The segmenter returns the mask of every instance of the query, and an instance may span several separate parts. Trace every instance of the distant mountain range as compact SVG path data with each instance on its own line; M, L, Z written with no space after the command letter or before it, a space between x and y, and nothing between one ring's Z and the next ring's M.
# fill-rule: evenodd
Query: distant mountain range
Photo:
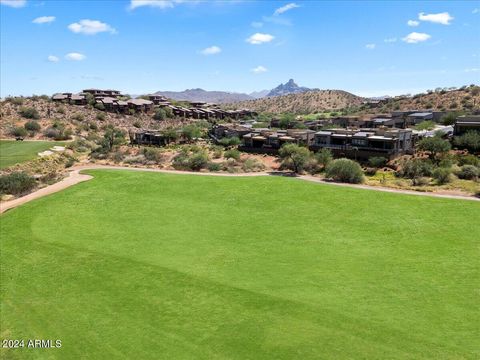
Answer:
M179 92L169 91L159 91L154 94L158 95L162 95L170 99L181 101L198 101L212 103L228 103L249 100L255 99L255 97L246 94L240 93L236 93L220 91L209 91L198 88L196 89L188 89L184 91Z
M249 100L253 100L268 97L280 96L305 92L313 90L305 87L298 86L293 79L288 80L285 84L281 84L272 90L265 90L253 92L249 94L243 93L238 93L219 91L208 91L200 88L194 89L188 89L184 91L177 92L173 91L159 91L154 94L165 96L170 99L181 101L198 101L221 104L224 103L231 103Z

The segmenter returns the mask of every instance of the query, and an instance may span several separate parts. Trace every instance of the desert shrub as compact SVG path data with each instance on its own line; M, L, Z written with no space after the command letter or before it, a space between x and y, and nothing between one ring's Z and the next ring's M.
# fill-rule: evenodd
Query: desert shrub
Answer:
M90 130L94 130L94 131L98 130L98 126L93 122L90 122L88 125L88 129Z
M192 170L197 171L204 167L208 164L208 154L205 152L199 152L192 155L189 160L189 168Z
M219 140L219 144L225 147L231 147L239 145L241 142L239 138L237 137L225 137Z
M6 100L12 104L18 106L23 105L24 101L25 100L21 97L7 97Z
M293 144L285 144L280 148L279 155L282 160L282 167L293 170L295 173L299 173L304 170L306 165L309 161L312 155L312 154L307 148Z
M27 174L23 172L13 172L13 173L0 176L0 194L8 194L19 195L25 193L34 188L35 184L35 179Z
M470 180L476 180L480 174L480 170L476 167L472 165L463 165L457 173L456 175L461 179Z
M480 167L480 158L477 156L470 154L466 155L457 157L457 161L460 166L467 165L472 165L478 167Z
M143 153L146 159L149 161L157 163L157 164L163 162L164 158L162 153L160 150L153 148L144 148L143 151Z
M61 114L65 114L65 108L62 106L61 106L57 108L56 111L57 113Z
M242 165L242 170L246 172L251 172L262 171L265 169L265 165L260 161L257 159L253 158L249 158L245 160L245 161Z
M39 131L41 128L40 124L38 122L34 121L29 121L24 124L24 128L28 131L30 131L34 133Z
M57 127L57 128L52 126L52 127L47 128L44 133L45 136L49 138L53 138L55 140L66 140L70 139L72 134L72 130L71 129L67 129L63 127Z
M433 177L439 185L445 184L451 181L451 171L449 168L443 167L439 167L434 170L432 174Z
M468 131L464 134L463 135L454 137L454 144L459 147L462 148L468 149L469 151L476 152L480 151L480 132L478 131L470 130L472 131Z
M420 177L416 179L414 185L417 186L422 186L429 185L430 183L430 181L428 177Z
M174 168L184 170L190 170L197 171L207 166L209 161L208 153L206 151L199 149L200 150L194 149L195 150L190 152L186 150L181 151L180 153L173 158L172 164Z
M96 104L95 102L94 108L101 111L105 111L105 107L103 103L99 102L97 102Z
M240 151L239 151L236 149L229 149L224 152L224 157L227 159L235 159L236 161L240 160Z
M15 127L11 129L11 135L12 135L16 137L24 137L28 135L28 134L27 130L23 127Z
M326 170L326 174L327 178L333 179L334 181L350 183L359 183L363 182L364 178L363 172L359 164L352 160L343 158L332 161L327 167Z
M211 149L213 153L213 157L214 159L218 159L222 157L223 153L223 147L215 145L214 144L211 148Z
M386 162L387 162L387 158L379 156L374 156L376 157L370 157L368 161L370 166L374 167L375 168L381 168L381 167L385 166Z
M222 165L219 163L209 162L207 165L207 169L212 172L216 172L221 170L222 169Z
M328 164L333 160L333 156L331 151L329 149L323 148L315 154L315 157L319 165L324 169L325 169Z
M31 107L23 107L22 105L18 111L19 115L20 115L25 118L30 119L39 119L40 117L39 113L38 112L35 108Z
M424 159L413 159L405 161L403 163L400 170L398 171L398 175L402 177L407 178L412 180L413 185L419 185L419 178L427 176L431 176L432 174L433 167L430 161L422 160Z
M111 154L111 156L112 160L117 163L119 163L123 161L125 157L122 151L116 151Z
M97 120L101 121L105 121L106 117L105 113L101 112L97 112L96 117Z
M152 118L158 121L162 121L166 119L167 117L167 115L164 109L161 108L157 109L156 109L155 113Z
M74 120L79 121L83 121L84 119L84 115L78 112L73 115L72 115L71 119Z
M95 143L82 138L78 138L67 145L67 148L79 152L87 152L92 149L96 147Z
M65 164L65 168L67 168L72 167L75 163L76 162L75 158L71 157L69 157Z
M132 156L126 156L123 161L124 163L129 164L142 164L145 162L145 158L141 153L140 155Z
M140 122L139 121L135 121L132 125L136 128L141 128L142 126Z

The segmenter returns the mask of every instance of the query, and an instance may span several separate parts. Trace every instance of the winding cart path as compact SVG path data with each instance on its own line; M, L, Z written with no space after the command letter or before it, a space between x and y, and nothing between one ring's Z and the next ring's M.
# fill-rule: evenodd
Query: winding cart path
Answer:
M92 176L79 173L83 170L104 169L123 170L140 171L155 172L175 174L184 174L202 176L244 177L261 176L286 176L286 174L279 172L271 172L273 173L263 172L234 174L226 173L207 173L157 169L128 167L104 165L85 165L75 167L70 171L68 176L55 184L45 187L22 197L0 203L0 213L19 206L25 203L62 190L79 183L93 178ZM312 176L305 175L293 176L294 178L301 180L331 185L394 193L443 198L459 199L463 200L480 201L480 198L464 195L456 195L420 192L408 190L402 190L383 187L378 187L366 185L329 182Z

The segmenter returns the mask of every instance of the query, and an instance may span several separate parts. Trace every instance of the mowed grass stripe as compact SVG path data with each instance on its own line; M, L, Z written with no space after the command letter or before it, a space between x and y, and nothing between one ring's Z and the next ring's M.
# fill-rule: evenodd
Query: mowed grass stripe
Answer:
M0 169L1 169L20 163L37 158L39 153L48 150L54 146L64 146L66 142L50 141L26 141L4 140L0 140Z
M95 170L93 180L22 206L2 216L2 289L2 334L64 339L63 349L47 350L52 357L180 358L475 358L478 354L478 239L480 206L474 202L401 195L306 183L293 179L265 177L257 178L227 178ZM9 351L18 358L34 358L36 352Z

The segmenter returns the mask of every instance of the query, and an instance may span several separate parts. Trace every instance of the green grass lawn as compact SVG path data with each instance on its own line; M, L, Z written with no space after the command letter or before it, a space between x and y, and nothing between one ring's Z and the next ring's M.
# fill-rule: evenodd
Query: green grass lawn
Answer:
M0 169L1 169L36 158L38 153L49 149L54 146L63 146L65 142L47 141L30 141L0 140Z
M479 276L480 204L476 202L395 194L309 183L294 179L275 177L211 177L110 170L87 171L95 178L63 191L26 204L1 216L1 339L62 339L61 349L31 349L1 350L5 358L114 359L478 359L480 355Z

